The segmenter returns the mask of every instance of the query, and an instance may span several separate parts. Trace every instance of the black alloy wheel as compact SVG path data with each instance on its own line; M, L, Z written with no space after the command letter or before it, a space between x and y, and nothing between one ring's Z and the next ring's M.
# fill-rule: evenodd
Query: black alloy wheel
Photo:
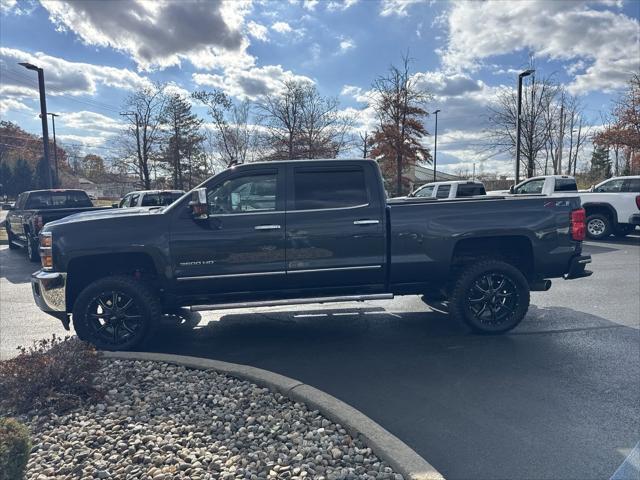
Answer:
M120 291L113 290L100 293L89 303L86 315L91 337L104 344L108 344L115 347L127 343L138 335L142 329L144 324L143 315L132 297Z
M499 326L513 316L517 309L519 300L518 290L512 280L507 276L499 272L487 272L476 279L469 288L467 298L469 305L469 309L477 322L491 326L489 327Z

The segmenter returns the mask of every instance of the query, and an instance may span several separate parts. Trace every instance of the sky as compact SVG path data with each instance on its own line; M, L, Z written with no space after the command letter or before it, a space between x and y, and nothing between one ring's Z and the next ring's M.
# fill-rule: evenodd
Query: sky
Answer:
M432 94L429 111L438 110L438 169L450 172L471 168L474 163L484 172L506 173L513 167L507 156L489 156L482 145L487 127L487 110L502 88L515 88L518 72L528 67L531 56L535 59L536 75L552 76L582 101L588 122L596 126L633 72L640 71L640 0L429 1L425 0L248 0L170 1L78 0L70 1L0 0L0 119L15 122L28 131L41 135L36 74L17 65L25 60L45 69L48 111L61 115L56 120L56 138L83 151L109 157L117 154L113 142L123 128L122 103L133 90L155 81L165 82L177 93L218 87L238 100L255 100L276 89L286 79L304 79L314 82L322 94L339 97L341 108L357 116L357 129L372 130L376 120L366 101L373 81L408 52L417 84ZM434 115L426 119L427 131L434 133ZM195 110L205 118L206 110L194 104ZM432 135L425 142L432 147Z

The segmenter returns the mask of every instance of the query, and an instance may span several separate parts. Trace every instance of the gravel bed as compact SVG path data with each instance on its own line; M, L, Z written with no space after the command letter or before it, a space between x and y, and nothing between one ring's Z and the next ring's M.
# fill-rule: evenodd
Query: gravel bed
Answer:
M375 456L360 440L352 438L341 426L326 419L322 415L265 388L212 371L198 370L156 362L102 360L97 384L106 394L102 402L61 416L53 414L28 419L34 446L27 468L27 479L150 479L154 480L187 479L383 479L400 480L404 478Z

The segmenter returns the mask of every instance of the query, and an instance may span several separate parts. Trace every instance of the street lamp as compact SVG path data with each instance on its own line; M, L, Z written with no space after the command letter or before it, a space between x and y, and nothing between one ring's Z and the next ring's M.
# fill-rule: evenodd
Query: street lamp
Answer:
M520 157L521 143L520 139L521 129L521 119L522 97L522 82L523 78L530 75L536 71L533 69L529 69L522 72L518 75L518 91L517 106L516 145L516 154L515 177L515 185L517 185L519 181L520 163Z
M436 175L437 153L437 144L438 122L438 114L441 110L439 109L433 112L435 116L435 128L434 149L433 174L433 180L435 183L436 179Z
M47 114L46 103L44 76L43 69L36 66L30 63L24 62L19 63L19 64L29 70L37 71L38 76L39 92L40 100L42 128L44 153L44 157L47 170L47 177L48 187L52 189L52 177L49 151L48 134Z

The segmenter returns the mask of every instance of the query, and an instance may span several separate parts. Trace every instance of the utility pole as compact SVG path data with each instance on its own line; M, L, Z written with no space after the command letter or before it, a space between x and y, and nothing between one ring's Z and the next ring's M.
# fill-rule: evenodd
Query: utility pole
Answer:
M535 75L533 75L531 85L531 111L530 115L529 136L529 155L527 165L527 178L530 178L534 176L534 154L533 141L535 125L535 117L534 113L535 105Z
M436 179L436 175L437 155L437 146L438 124L438 113L442 110L437 110L432 113L435 115L435 128L434 149L433 174L433 180L435 183Z
M58 187L60 186L59 179L58 163L57 156L56 133L55 126L55 117L60 115L53 113L48 113L52 119L53 140L54 148L54 153L55 175L55 186Z
M529 69L522 72L518 75L518 84L517 105L516 134L516 153L515 176L515 181L514 185L517 185L519 182L520 162L521 144L521 121L522 99L522 82L523 78L530 75L536 71L532 69Z
M126 117L135 116L136 138L136 142L137 152L139 164L141 170L143 167L143 161L141 147L140 143L139 124L139 117L138 112L121 112L120 115Z
M48 134L47 113L44 74L43 69L36 66L30 63L25 62L21 62L18 64L29 70L37 71L38 76L39 94L40 100L42 129L43 139L44 158L47 170L47 182L48 188L52 188L53 184L52 177L52 172L50 160Z
M564 112L564 96L563 94L560 113L560 125L559 138L557 148L557 155L556 153L557 161L557 167L554 172L554 174L562 174L562 162L563 148L565 119ZM569 169L571 166L571 150L570 148Z

